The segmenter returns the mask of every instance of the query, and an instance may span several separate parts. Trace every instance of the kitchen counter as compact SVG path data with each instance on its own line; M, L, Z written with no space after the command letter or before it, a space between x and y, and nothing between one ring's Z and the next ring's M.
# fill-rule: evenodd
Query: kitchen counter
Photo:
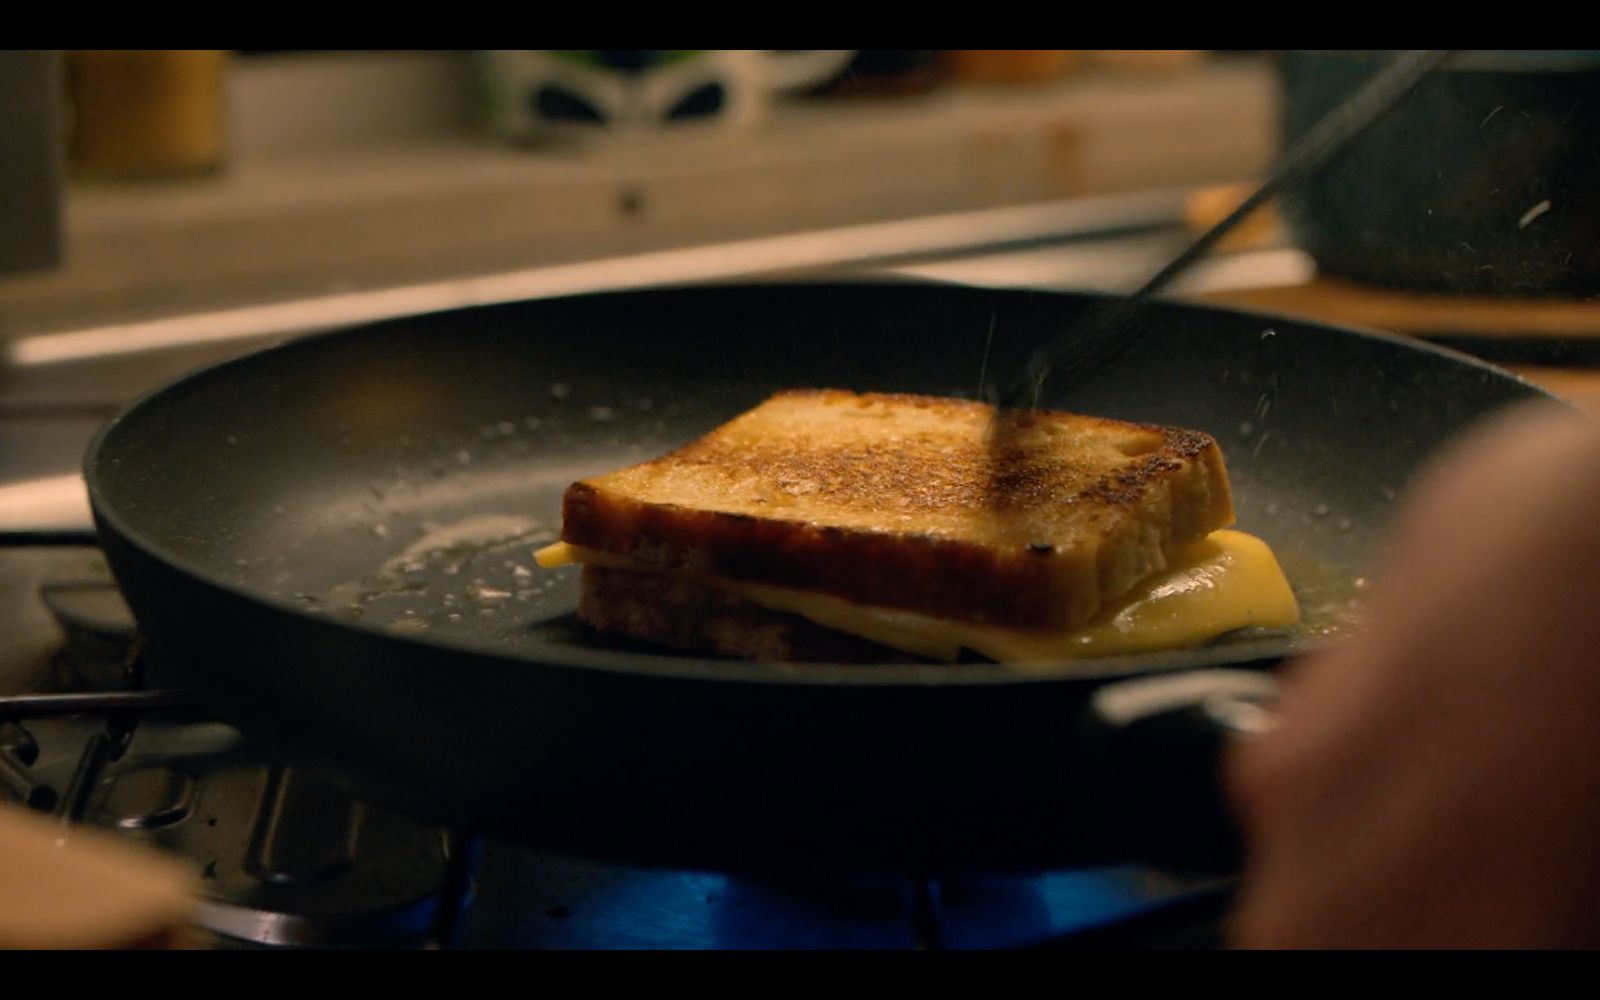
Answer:
M73 184L66 199L66 264L56 271L0 277L0 339L54 330L154 319L252 304L391 287L798 232L1247 177L1263 169L1272 154L1276 93L1268 66L1253 60L1213 62L1173 77L1090 72L1034 88L951 87L917 98L789 102L759 133L739 137L690 132L636 145L569 149L512 149L462 130L436 93L461 86L458 63L446 54L367 54L337 60L362 78L343 86L327 76L337 67L301 59L236 66L235 159L219 176L180 182L133 185ZM418 122L376 132L373 90L430 107ZM407 84L411 69L435 74Z

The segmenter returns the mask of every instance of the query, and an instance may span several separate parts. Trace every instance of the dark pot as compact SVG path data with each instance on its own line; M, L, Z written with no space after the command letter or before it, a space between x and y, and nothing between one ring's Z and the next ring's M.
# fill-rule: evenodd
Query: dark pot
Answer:
M1373 284L1420 291L1507 296L1600 294L1600 52L1463 52L1429 78L1339 158L1285 199L1284 211L1296 239L1328 274ZM1374 51L1292 51L1280 56L1284 143L1291 143L1368 78L1391 53Z

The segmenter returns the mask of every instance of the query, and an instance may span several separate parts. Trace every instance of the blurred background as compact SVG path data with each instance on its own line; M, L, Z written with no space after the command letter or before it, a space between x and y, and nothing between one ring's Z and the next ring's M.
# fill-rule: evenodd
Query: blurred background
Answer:
M492 300L656 283L796 272L890 272L978 284L1128 290L1239 201L1284 144L1368 75L1384 53L1173 50L877 50L125 51L8 52L0 56L6 164L0 198L8 223L0 242L0 334L11 360L84 358L98 348L41 347L40 336L294 302L314 311L235 317L210 329L219 340ZM1600 288L1599 216L1581 207L1595 179L1594 52L1471 52L1459 58L1294 202L1262 211L1184 284L1180 294L1423 335L1527 370L1579 395L1589 388L1570 368L1600 361L1589 336L1600 328L1590 297ZM86 343L144 351L138 334Z
M60 78L60 130L65 158L59 253L41 270L0 280L0 336L280 298L375 287L802 231L1084 196L1245 179L1269 162L1274 130L1271 72L1259 56L1192 52L824 52L813 66L770 68L727 53L605 52L584 63L580 54L389 51L247 52L77 52L62 53L51 72ZM602 107L631 83L639 92L720 89L712 104L696 109ZM820 53L751 53L746 56L815 56Z

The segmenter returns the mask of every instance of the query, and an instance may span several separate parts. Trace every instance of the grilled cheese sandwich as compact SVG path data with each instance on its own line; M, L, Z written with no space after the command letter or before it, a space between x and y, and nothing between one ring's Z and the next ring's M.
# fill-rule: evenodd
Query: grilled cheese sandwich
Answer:
M536 554L544 567L584 566L580 618L602 631L706 652L800 660L831 632L854 638L871 649L951 661L967 650L1001 662L1041 662L1193 646L1240 628L1288 628L1299 619L1293 593L1266 543L1236 531L1225 467L1215 441L1197 432L1054 413L1007 414L1004 436L993 435L993 409L979 403L924 397L809 390L782 393L688 446L654 461L573 484L564 500L563 540Z

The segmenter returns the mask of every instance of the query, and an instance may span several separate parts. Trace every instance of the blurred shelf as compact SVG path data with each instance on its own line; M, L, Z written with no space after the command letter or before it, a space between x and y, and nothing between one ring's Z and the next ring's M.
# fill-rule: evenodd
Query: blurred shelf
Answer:
M782 107L758 134L731 136L686 131L639 143L574 151L514 149L493 145L461 127L466 78L458 55L371 54L340 64L312 59L250 60L235 73L235 159L228 172L200 181L140 186L73 186L66 205L66 264L62 269L0 279L0 337L378 288L789 233L1145 189L1236 181L1262 171L1273 153L1276 93L1270 70L1260 61L1222 61L1163 76L1084 74L1042 88L954 87L914 99L797 101ZM386 119L378 106L409 110Z

